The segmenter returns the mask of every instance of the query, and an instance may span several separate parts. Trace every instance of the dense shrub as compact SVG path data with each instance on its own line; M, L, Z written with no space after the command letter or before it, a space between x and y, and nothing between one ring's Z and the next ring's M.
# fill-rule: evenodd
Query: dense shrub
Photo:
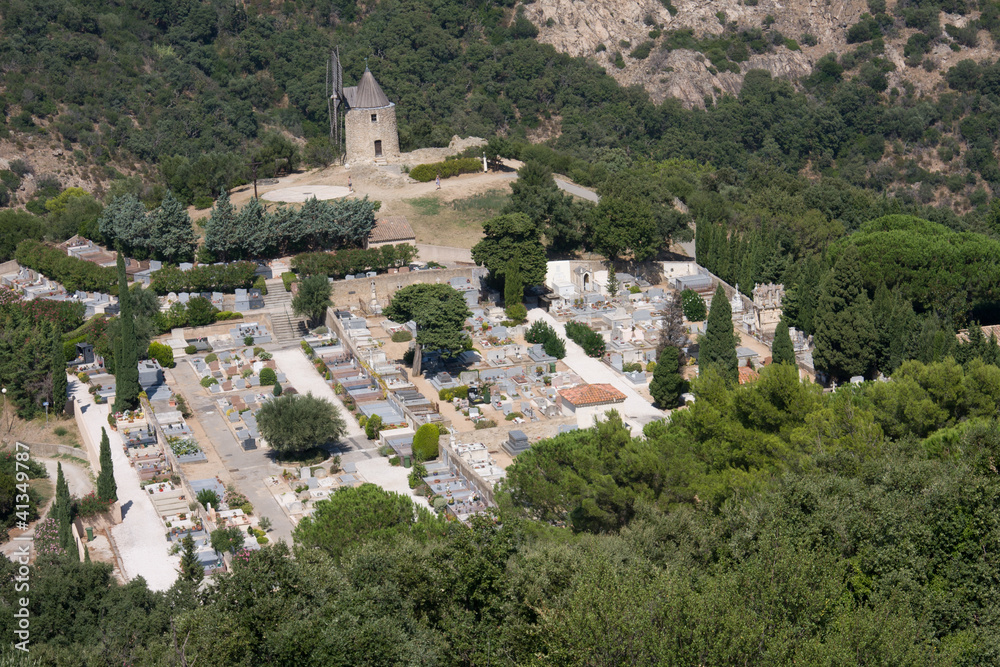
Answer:
M271 386L277 384L277 378L275 370L267 367L261 369L259 376L261 386Z
M529 328L525 335L526 342L533 344L542 344L547 355L560 359L564 358L566 353L565 348L565 342L548 323L542 320L538 320Z
M183 271L173 266L167 266L153 273L151 287L158 294L166 294L170 292L210 292L214 291L232 293L238 288L248 289L253 285L257 266L249 262L237 262L223 265L202 265Z
M482 171L483 164L481 159L473 158L457 158L435 163L416 165L409 173L410 177L420 182L428 182L434 180L439 174L442 179L466 173L474 173Z
M440 430L437 424L425 424L420 426L414 435L412 449L415 459L419 461L425 461L433 459L437 457L439 452L439 446Z
M409 330L404 329L393 333L391 337L392 342L400 343L405 342L412 340L412 335Z
M605 351L605 342L602 336L586 325L578 322L566 322L565 328L567 336L582 347L587 355L593 357L598 358L602 357Z
M97 264L66 255L63 251L31 239L20 242L15 252L15 258L20 264L36 271L61 284L69 291L96 291L110 293L117 293L117 276L114 268L97 266Z
M468 386L465 385L461 385L453 388L443 388L439 390L439 399L445 401L450 401L454 398L467 399L469 390Z
M281 274L281 278L283 282L286 292L291 292L291 288L292 284L296 281L296 276L294 272L289 271Z
M165 344L154 341L150 343L147 354L149 358L155 360L164 368L173 368L175 364L174 359L173 351L171 347Z

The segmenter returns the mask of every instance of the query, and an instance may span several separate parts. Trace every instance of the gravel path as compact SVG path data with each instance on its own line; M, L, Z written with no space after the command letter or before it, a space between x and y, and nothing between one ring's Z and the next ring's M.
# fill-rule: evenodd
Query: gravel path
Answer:
M627 395L624 403L608 407L608 409L614 409L634 423L641 424L665 418L667 414L653 406L634 389L627 380L623 379L612 369L601 361L586 355L581 347L565 336L564 324L557 321L546 312L540 309L532 309L528 314L529 322L543 320L553 327L560 336L565 338L566 356L562 361L584 381L591 384L602 383L610 384Z
M301 394L311 393L316 397L328 400L339 408L347 426L347 436L365 436L364 431L336 395L332 388L318 373L301 348L274 351L273 356L275 361L280 370L285 374L287 381Z
M120 555L125 576L130 580L142 575L151 590L164 591L170 588L178 577L179 557L168 555L168 542L165 536L166 530L147 495L141 488L139 478L131 466L123 449L123 444L117 432L108 430L119 500L125 512L124 522L112 528L111 532ZM78 422L81 432L95 447L99 447L102 426L107 427L108 405L96 405L83 383L72 381L70 390L83 411Z
M61 463L64 475L71 495L80 498L95 490L94 484L90 476L89 469L67 460L39 458L37 459L44 464L54 486L57 479L58 471L58 464Z

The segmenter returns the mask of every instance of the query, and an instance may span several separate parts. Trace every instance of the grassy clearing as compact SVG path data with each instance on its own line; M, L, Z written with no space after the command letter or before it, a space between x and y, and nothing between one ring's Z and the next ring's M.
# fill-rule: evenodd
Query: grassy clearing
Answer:
M508 190L504 189L493 189L464 198L451 201L444 201L439 194L405 200L401 203L409 209L406 213L416 234L418 243L423 243L455 247L470 248L482 238L482 222L498 214L509 198Z

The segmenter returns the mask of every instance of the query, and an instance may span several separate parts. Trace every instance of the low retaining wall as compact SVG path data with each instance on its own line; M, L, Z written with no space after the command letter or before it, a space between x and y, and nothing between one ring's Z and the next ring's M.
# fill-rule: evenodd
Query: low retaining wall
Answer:
M333 287L331 298L336 308L348 309L356 307L371 308L372 285L374 281L377 302L383 307L387 306L392 296L396 291L409 285L427 283L431 284L440 283L448 284L452 278L467 278L474 281L487 274L487 269L480 267L471 267L456 269L438 269L422 271L412 271L407 273L381 274L371 278L358 278L351 280L340 280L332 283Z
M92 465L88 458L88 453L87 449L83 447L77 448L65 445L44 443L25 443L19 441L17 444L27 446L33 456L40 456L52 458L63 456L69 456L87 461L88 465Z

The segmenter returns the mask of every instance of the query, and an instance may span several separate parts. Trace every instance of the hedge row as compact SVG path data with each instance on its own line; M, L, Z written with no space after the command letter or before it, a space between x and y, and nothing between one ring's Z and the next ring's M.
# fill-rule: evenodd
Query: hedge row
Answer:
M166 294L170 292L233 292L238 288L248 289L253 285L257 266L250 262L238 262L221 265L203 265L184 271L172 266L165 267L153 273L151 287L158 294Z
M18 263L42 274L48 278L58 282L70 291L95 291L109 293L117 293L117 274L115 268L101 267L96 264L67 255L65 252L31 239L20 242L15 252L15 257Z
M302 276L322 275L339 279L345 276L364 272L369 270L384 271L390 267L407 265L417 254L416 247L406 244L400 244L371 249L343 249L334 253L320 252L303 253L294 257L292 261L292 269Z
M418 165L409 172L410 177L420 182L428 182L434 180L439 173L442 179L466 173L474 173L482 171L483 164L480 158L459 158L436 163Z
M566 336L581 346L587 355L592 357L599 358L603 356L605 352L605 342L602 336L586 325L578 322L566 322L565 328Z

